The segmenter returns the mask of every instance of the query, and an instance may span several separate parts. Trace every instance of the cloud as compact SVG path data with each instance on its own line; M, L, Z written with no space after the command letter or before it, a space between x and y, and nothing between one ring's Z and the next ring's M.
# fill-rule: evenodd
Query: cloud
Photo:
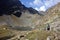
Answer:
M49 7L53 5L53 0L47 0L49 1L45 1L44 4L46 7Z
M45 6L42 6L39 8L36 7L35 9L38 11L45 11L46 10Z
M28 3L31 5L39 6L43 4L41 1L42 0L33 0L35 1Z
M34 0L33 3L33 4L38 5L40 2L40 0Z
M45 2L44 0L44 5L49 8L50 7L56 5L59 1L60 3L60 0L46 0Z
M42 0L44 1L40 0L35 0L32 2L30 2L31 7L32 6L36 6L34 8L39 11L40 9L40 11L44 11L49 8L55 5L59 2L60 2L60 0Z
M35 9L38 11L39 11L39 8L36 7Z
M41 6L39 9L39 11L45 11L46 10L45 6Z

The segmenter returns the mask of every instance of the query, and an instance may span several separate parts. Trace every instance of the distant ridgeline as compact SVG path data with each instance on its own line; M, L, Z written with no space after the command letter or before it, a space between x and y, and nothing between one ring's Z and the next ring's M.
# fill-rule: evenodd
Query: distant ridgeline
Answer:
M21 12L19 6L20 8L21 2L18 0L0 0L0 16L5 15L11 15L12 14L18 17L20 17L22 13Z

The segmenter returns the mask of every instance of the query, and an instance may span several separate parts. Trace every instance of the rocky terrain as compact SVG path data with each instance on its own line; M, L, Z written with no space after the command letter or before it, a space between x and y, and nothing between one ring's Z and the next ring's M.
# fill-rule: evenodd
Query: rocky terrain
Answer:
M1 0L1 2L0 3L2 3L5 4L5 5L3 5L3 7L0 6L0 40L60 40L60 3L59 3L47 10L46 12L40 12L40 13L31 7L28 8L28 7L26 7L19 0L10 0L10 1L7 1L7 4L5 4L6 3L6 1L3 0ZM4 6L6 5L8 8L5 8ZM9 6L8 3L12 2ZM13 6L10 5L13 4ZM4 3L3 2L4 1ZM0 5L2 5L0 4ZM3 8L4 8L4 9ZM5 11L5 12L4 11ZM4 13L3 13L4 12Z

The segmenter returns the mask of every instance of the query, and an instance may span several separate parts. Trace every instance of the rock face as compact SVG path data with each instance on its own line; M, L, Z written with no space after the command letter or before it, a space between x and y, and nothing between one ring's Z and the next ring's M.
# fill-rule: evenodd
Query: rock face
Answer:
M19 0L0 0L0 14L1 16L5 14L5 15L9 15L13 14L18 17L22 14L21 13L19 7L20 6L22 5ZM18 15L16 13L19 12ZM15 13L13 13L14 11ZM18 10L20 11L17 11ZM15 12L15 11L16 11L17 12Z
M38 11L30 7L30 8L25 7L19 0L0 0L0 15L7 14L5 15L9 15L13 14L18 17L21 16L22 12L26 10L27 10L31 13L33 14L37 13L38 15Z

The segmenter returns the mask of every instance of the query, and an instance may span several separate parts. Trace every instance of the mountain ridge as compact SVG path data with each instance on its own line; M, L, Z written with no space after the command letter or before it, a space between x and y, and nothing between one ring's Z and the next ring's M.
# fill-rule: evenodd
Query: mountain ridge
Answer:
M0 13L1 15L6 14L8 15L15 14L17 15L16 13L13 13L18 11L16 10L18 10L20 14L19 13L18 15L21 15L21 13L25 11L25 10L29 10L28 11L32 13L30 14L35 14L35 13L39 14L39 12L31 7L29 7L29 8L22 4L21 1L17 0L1 0L0 3Z

